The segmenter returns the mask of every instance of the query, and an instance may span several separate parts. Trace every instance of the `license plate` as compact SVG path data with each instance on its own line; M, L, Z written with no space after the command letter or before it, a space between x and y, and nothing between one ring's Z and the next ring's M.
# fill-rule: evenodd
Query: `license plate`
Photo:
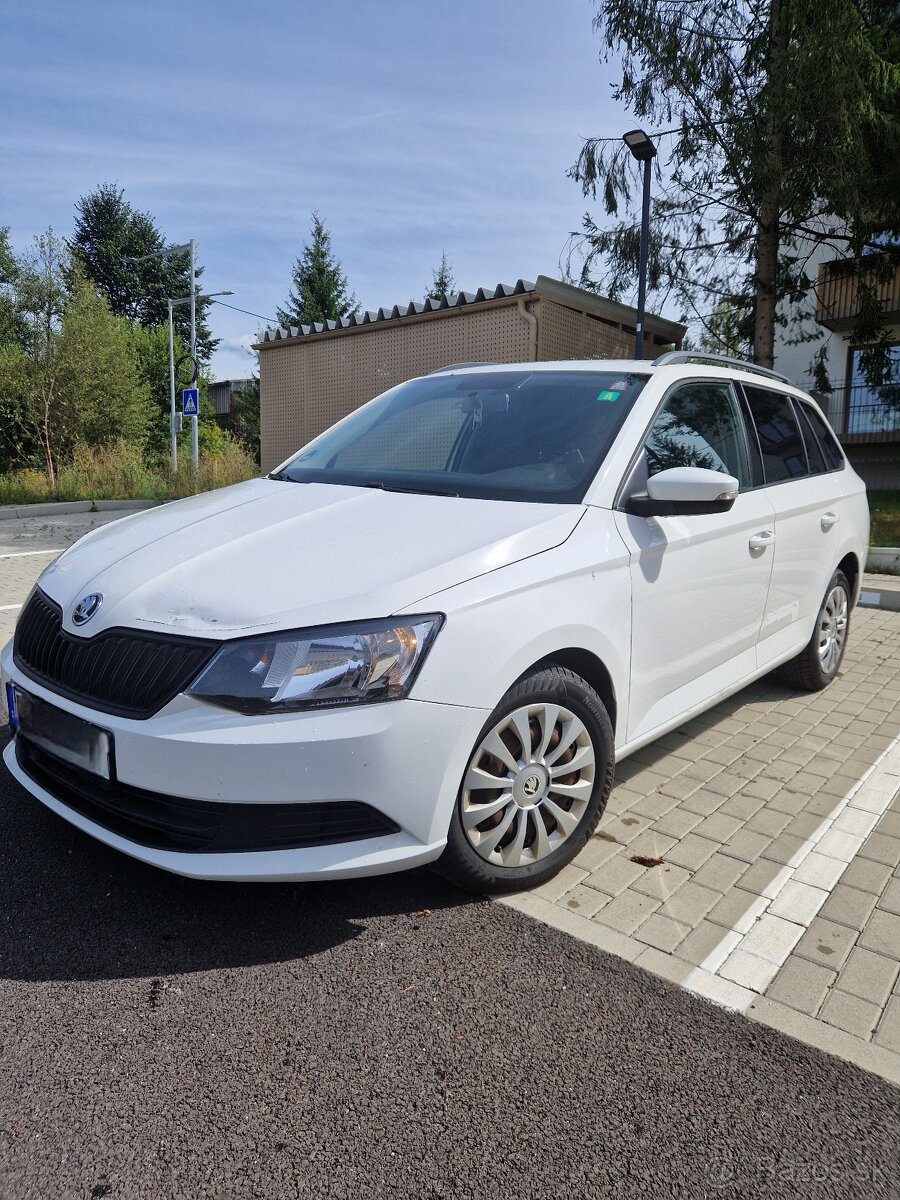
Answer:
M9 718L9 723L12 734L15 734L19 725L16 698L16 691L11 683L5 684L6 702Z
M113 739L110 733L17 688L14 691L14 703L17 715L18 734L49 754L84 770L108 780L111 774L110 766L113 748Z

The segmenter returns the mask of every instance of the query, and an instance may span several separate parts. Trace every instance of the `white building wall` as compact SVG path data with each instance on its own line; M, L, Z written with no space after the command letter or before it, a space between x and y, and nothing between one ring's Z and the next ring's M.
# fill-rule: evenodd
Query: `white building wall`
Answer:
M842 334L832 332L817 324L815 317L815 291L811 286L804 302L798 306L780 306L780 316L785 317L790 311L791 323L787 328L776 326L775 341L775 368L786 375L803 388L809 388L813 384L812 363L823 345L827 348L827 370L832 383L843 382L846 376L848 343ZM811 281L815 282L820 264L834 260L838 256L832 246L805 242L797 245L798 254L810 254L805 270ZM816 334L812 340L794 341L801 332Z

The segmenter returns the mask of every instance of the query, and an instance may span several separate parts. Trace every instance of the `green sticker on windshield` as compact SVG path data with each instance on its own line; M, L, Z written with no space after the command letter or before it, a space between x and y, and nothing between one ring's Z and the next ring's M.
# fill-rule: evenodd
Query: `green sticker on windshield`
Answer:
M621 391L611 390L605 390L600 393L596 399L600 402L613 402L617 400L621 394Z

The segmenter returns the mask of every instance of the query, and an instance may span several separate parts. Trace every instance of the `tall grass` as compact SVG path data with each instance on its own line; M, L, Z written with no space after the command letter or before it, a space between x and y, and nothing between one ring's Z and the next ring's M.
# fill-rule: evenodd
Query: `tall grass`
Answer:
M0 504L23 504L56 501L111 499L163 500L179 498L246 480L258 475L259 471L253 459L236 442L226 441L217 454L201 456L198 473L194 475L190 458L181 453L177 472L148 465L139 447L125 440L102 447L78 446L71 461L59 469L56 486L52 487L45 472L38 470L20 470L0 477Z
M867 493L872 523L870 542L875 546L900 547L900 490L889 491L885 490L874 490Z

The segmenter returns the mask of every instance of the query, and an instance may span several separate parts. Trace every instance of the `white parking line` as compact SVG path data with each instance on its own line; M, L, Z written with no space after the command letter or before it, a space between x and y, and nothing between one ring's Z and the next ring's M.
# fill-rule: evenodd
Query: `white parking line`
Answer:
M4 559L8 558L46 555L63 553L63 549L48 549L46 550L39 550L20 552L13 552L0 554L0 559Z
M18 604L0 605L0 611L12 611L16 610L21 609L22 605L21 603Z
M899 735L857 782L845 794L774 879L770 893L746 930L727 932L698 968L683 981L683 987L704 994L710 972L739 985L740 999L728 1006L744 1012L769 986L865 840L892 801L900 781L900 739ZM805 873L802 866L808 862L832 867L827 888L808 883L817 874L813 866ZM782 891L792 902L778 904Z

